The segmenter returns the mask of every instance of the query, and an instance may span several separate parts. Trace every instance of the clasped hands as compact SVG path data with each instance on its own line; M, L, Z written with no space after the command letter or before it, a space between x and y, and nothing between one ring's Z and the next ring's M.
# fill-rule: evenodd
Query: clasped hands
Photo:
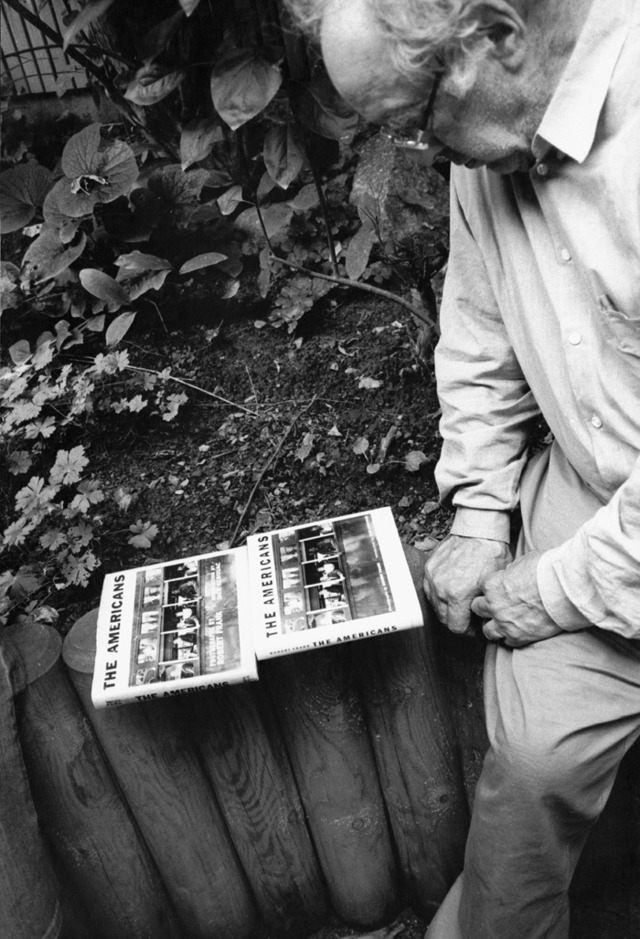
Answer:
M463 634L473 632L471 617L473 613L483 620L483 633L489 640L502 641L508 646L519 647L557 635L562 631L547 613L538 590L536 572L540 552L530 552L514 562L508 545L502 542L450 534L432 553L425 564L424 590L439 619L454 633Z

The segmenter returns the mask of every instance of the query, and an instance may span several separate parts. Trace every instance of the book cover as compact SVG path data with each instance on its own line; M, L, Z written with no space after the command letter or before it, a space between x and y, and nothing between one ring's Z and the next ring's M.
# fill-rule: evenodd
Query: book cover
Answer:
M423 620L419 602L391 510L386 507L369 511L251 536L247 542L250 576L254 601L254 640L256 655L260 659L391 633L421 625Z
M92 685L92 699L95 707L105 707L135 700L141 701L199 690L209 686L256 680L258 676L250 626L249 586L246 548L238 548L110 574L105 579L99 609L96 642L96 660Z

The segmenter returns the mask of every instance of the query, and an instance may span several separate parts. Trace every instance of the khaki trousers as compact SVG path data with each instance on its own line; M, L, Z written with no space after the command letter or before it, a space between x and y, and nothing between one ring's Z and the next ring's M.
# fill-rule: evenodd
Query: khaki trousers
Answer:
M492 643L488 646L485 663L485 703L490 746L477 789L467 846L459 915L460 935L468 939L567 939L569 927L568 888L586 836L608 799L621 758L640 734L640 644L593 627L514 650ZM523 526L517 552L550 548L569 538L600 506L555 445L531 460L523 480L521 498Z

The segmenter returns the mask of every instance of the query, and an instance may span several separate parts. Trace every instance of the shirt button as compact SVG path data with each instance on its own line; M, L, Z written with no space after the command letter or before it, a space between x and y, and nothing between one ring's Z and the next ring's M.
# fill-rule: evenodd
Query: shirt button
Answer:
M568 339L569 343L575 346L580 344L582 340L581 334L577 331L573 331L568 334Z
M565 247L560 250L560 257L561 257L563 261L568 262L571 260L571 252Z
M549 172L549 168L547 164L543 162L536 165L536 172L539 176L543 177L547 176Z
M591 423L594 428L599 429L603 426L603 423L599 416L594 414L591 418Z

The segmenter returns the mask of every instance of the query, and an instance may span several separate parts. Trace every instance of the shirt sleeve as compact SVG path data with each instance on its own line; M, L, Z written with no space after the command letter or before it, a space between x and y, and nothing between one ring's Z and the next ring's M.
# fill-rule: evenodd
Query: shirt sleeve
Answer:
M454 506L474 510L461 524L460 534L471 533L466 521L473 517L473 535L508 540L508 513L518 504L519 480L526 461L530 424L539 412L509 339L482 256L461 206L454 170L451 185L451 248L441 308L440 336L435 355L437 386L442 412L440 427L443 443L435 474L441 501L451 501Z
M640 458L638 458L627 481L617 490L610 502L585 523L572 538L558 547L547 551L540 558L537 569L538 589L547 612L562 629L572 631L593 625L619 634L630 639L640 639Z

